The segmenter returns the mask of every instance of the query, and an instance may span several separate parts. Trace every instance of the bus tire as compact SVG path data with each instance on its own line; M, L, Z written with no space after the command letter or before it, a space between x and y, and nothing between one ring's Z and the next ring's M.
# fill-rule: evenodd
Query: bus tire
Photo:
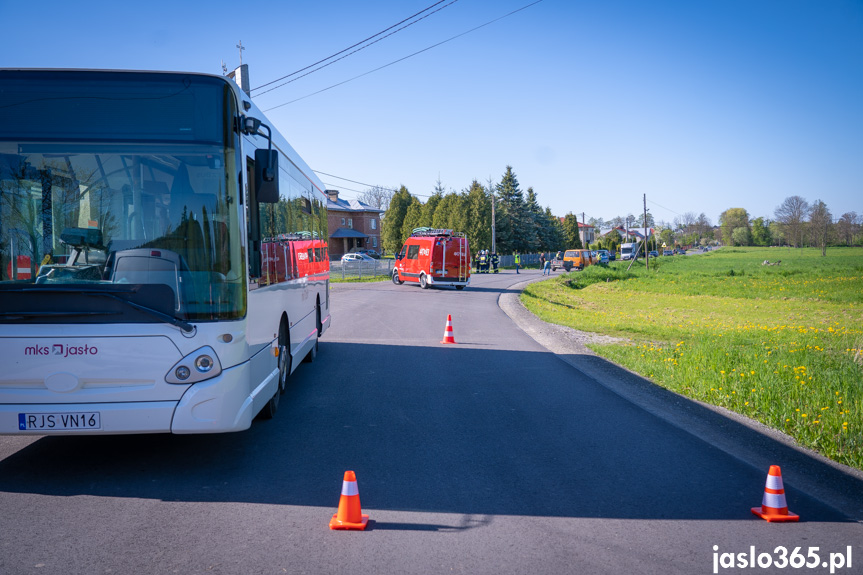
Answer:
M281 394L278 388L274 394L261 410L260 415L263 419L268 420L273 419L278 409Z
M307 354L303 360L306 363L313 363L316 358L318 351L319 340L316 338L313 346L311 350Z
M287 381L290 375L292 364L292 359L290 351L289 336L285 321L283 321L280 330L278 342L278 349L279 353L278 357L279 379L279 393L284 394L287 387Z
M399 278L399 275L397 270L394 270L392 276L392 280L393 284L398 285L402 285L404 281Z
M462 290L466 287L463 285L459 285L455 286L457 290Z
M427 289L428 287L428 282L425 274L421 274L419 278L419 283L421 288L423 289Z

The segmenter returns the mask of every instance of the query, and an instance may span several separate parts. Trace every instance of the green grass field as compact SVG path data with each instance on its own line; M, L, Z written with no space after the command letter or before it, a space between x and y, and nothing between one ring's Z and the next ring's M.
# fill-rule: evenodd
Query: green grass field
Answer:
M829 248L825 258L815 249L766 248L725 248L712 253L651 259L649 271L640 259L627 271L628 262L613 262L609 267L595 266L526 287L521 301L541 319L581 330L630 338L630 344L591 346L597 353L636 372L669 389L707 403L723 406L783 431L802 444L840 462L863 470L863 248ZM781 261L781 265L763 266L763 260Z

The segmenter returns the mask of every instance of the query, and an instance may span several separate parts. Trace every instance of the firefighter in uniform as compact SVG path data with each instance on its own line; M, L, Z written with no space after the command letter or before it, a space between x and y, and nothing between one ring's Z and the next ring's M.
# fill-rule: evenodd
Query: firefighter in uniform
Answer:
M477 273L488 273L488 256L486 250L480 250L478 262L477 267Z
M493 268L493 273L499 273L498 267L499 265L499 257L496 253L492 253L490 257L491 264Z

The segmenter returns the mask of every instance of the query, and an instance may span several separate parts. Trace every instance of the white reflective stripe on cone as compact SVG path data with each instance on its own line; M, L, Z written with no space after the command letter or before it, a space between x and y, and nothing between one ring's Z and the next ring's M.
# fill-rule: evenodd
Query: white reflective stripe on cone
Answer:
M778 509L787 508L786 498L784 494L772 494L765 492L763 497L762 506L770 507Z
M353 496L358 495L358 487L356 481L343 481L343 485L341 495L346 496Z
M767 475L766 488L771 489L778 490L782 490L784 489L782 480L782 476Z

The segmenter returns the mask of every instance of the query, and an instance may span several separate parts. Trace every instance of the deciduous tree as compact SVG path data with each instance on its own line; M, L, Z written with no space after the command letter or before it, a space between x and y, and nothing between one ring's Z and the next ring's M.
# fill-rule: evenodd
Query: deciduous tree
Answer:
M861 225L861 217L854 211L844 213L837 222L837 235L839 240L849 246L853 245L855 236L860 233Z
M809 214L809 226L811 236L815 245L821 249L822 256L826 256L826 249L829 242L831 241L833 228L832 215L826 204L819 199L813 204Z
M772 244L772 239L770 229L770 222L762 217L752 219L751 233L752 231L752 243L757 246L768 246Z
M803 234L805 230L805 219L809 212L809 204L804 198L795 195L785 199L781 205L776 208L774 214L777 220L784 226L786 240L796 247L801 247L803 240Z
M744 208L729 208L720 215L720 226L722 234L722 241L729 245L734 245L733 233L735 229L743 227L750 231L749 214Z

